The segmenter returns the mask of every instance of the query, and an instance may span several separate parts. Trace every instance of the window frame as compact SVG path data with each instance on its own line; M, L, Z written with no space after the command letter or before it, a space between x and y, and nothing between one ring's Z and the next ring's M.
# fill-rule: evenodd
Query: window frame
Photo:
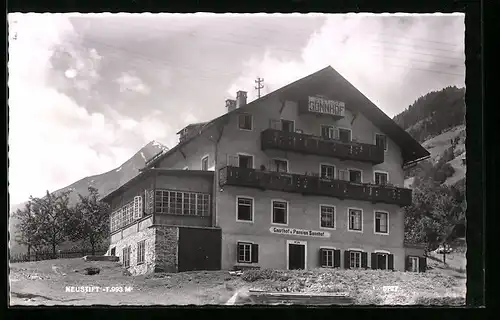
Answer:
M144 238L144 240L138 241L137 244L137 265L139 265L145 263L146 242L146 241ZM142 250L140 250L141 248L142 246ZM142 258L142 259L139 258L143 257Z
M286 226L288 226L289 222L289 202L283 199L271 199L271 225ZM286 207L285 208L286 212L285 213L285 219L286 219L285 223L280 223L274 222L274 210L275 208L274 203L277 202L285 203Z
M328 124L320 124L320 137L323 139L327 140L331 140L335 139L335 130L337 130L337 129L334 125ZM328 135L326 138L323 134L323 128L328 128ZM331 132L331 137L330 135Z
M238 115L237 126L239 130L246 131L253 131L253 115L249 113L244 112L236 114ZM250 119L250 129L244 128L242 128L240 124L240 120L242 116L248 116Z
M351 183L364 183L363 180L363 173L364 173L362 169L354 168L347 168L343 170L347 170L348 177L348 181ZM350 175L351 171L356 171L360 172L360 182L354 182L350 180Z
M325 268L335 268L335 250L337 250L338 249L334 247L324 246L320 246L320 250L324 250L322 252L330 251L332 256L331 264L333 265L329 266L328 264L326 265L320 265L320 267ZM321 260L323 260L322 257ZM326 258L325 260L327 260Z
M289 173L289 161L288 159L280 158L272 158L271 161L281 161L286 163L286 170L285 172L281 171L272 171L274 172Z
M374 221L374 234L381 235L389 235L389 222L390 218L389 216L389 212L385 210L380 210L376 209L378 210L374 210L374 217L373 215ZM377 217L377 213L384 213L386 216L386 232L377 231L376 225Z
M374 144L377 145L377 137L379 136L381 136L385 137L384 153L385 152L389 151L388 150L388 138L386 134L379 133L375 133L374 138Z
M240 156L246 157L250 157L252 160L252 166L248 169L255 169L255 156L252 154L239 152L238 154L237 152L238 164L238 168L241 168L240 163Z
M354 207L348 207L347 210L347 230L350 232L354 232L363 233L363 222L364 214L363 209ZM360 211L360 225L361 229L359 230L349 228L351 227L350 222L351 210L355 210Z
M295 132L296 128L295 127L295 120L282 119L282 118L280 119L281 131L285 132L287 132L283 130L283 121L289 122L292 123L292 128L293 130L289 132Z
M420 257L416 256L409 256L409 264L411 264L407 267L409 267L409 272L420 272ZM416 270L413 270L412 266L416 266ZM416 264L414 265L412 261L413 261L416 260Z
M125 246L122 250L122 263L124 268L128 268L131 267L130 258L131 260L131 246L129 245L127 246Z
M384 186L381 184L377 184L376 181L376 175L379 174L385 174L386 176L386 185L389 184L389 173L387 171L375 170L373 172L373 182L375 185L379 185Z
M336 213L336 207L335 205L327 204L320 204L319 207L319 227L320 229L331 230L336 230L337 223L336 218L337 214ZM333 208L333 227L326 227L322 226L322 208L324 207L328 207Z
M201 217L207 217L211 216L211 195L206 193L184 191L165 189L156 189L154 193L155 210L155 214L164 215L186 216ZM186 209L186 198L187 200L188 207ZM186 210L189 212L186 214ZM180 198L178 197L180 193Z
M335 180L337 175L336 171L337 171L336 165L329 163L320 163L319 166L319 172L320 178L325 179L322 175L322 170L323 166L330 167L334 168L333 169L333 176L330 178L325 178L328 179Z
M236 196L236 222L253 223L254 223L254 217L255 201L253 197L241 195L237 195L239 196ZM251 200L251 220L240 220L239 217L239 201L240 197L242 199Z
M349 249L349 269L362 269L362 255L364 251L363 251L359 249ZM359 266L353 266L353 253L354 255L358 254L359 256ZM356 262L356 257L354 260L354 265Z
M388 251L384 250L375 250L373 251L376 255L377 259L377 269L375 270L390 270L389 267L389 255L392 254ZM378 261L378 257L379 253L381 255L385 255L385 269L380 269ZM374 262L370 261L370 265L371 264Z
M338 140L340 141L349 143L352 142L352 129L343 127L339 127L335 128L338 130ZM340 137L341 130L348 131L349 131L349 140L347 141L342 141Z
M237 263L241 263L250 264L252 263L252 247L254 243L249 241L237 241L237 255L236 259ZM240 246L249 246L248 254L249 256L249 261L244 260L240 260Z
M208 155L204 155L201 159L201 171L208 171L209 165L209 155L207 154ZM206 159L206 169L204 169L204 162Z

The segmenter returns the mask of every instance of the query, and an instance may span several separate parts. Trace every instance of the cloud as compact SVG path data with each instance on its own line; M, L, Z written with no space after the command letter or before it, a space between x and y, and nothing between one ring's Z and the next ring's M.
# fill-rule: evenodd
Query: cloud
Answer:
M119 128L116 123L111 122L100 113L90 113L68 96L56 90L48 81L48 75L52 67L50 59L57 47L77 38L67 16L42 14L9 14L10 31L16 33L16 39L11 38L9 45L9 138L9 190L11 203L17 203L27 200L29 195L42 196L45 190L54 191L87 176L115 167L132 155L136 151L117 147L106 153L97 152L94 147L98 144L112 145L116 139ZM65 73L80 79L79 84L87 87L99 76L96 69L99 58L96 51L91 51L92 60L79 59L83 56L73 47L70 51L72 58L71 71Z
M116 80L120 87L120 92L133 91L143 94L148 94L150 93L150 89L147 85L143 83L141 79L128 73L123 72L120 77Z
M438 90L449 85L464 86L465 71L464 64L464 16L408 16L404 17L375 15L371 16L349 14L351 15L330 15L322 27L310 36L308 43L302 50L300 59L286 59L277 51L268 50L261 55L253 57L245 62L243 75L230 86L227 92L232 95L238 90L248 90L249 101L255 99L257 94L253 88L255 78L260 77L265 79L263 93L268 93L330 65L335 69L390 116L400 112L420 96L432 90Z

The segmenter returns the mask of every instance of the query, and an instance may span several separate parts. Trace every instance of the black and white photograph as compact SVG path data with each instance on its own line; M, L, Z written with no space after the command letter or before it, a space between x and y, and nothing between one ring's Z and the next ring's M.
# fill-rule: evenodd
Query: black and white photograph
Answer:
M98 13L94 14L8 13L8 84L9 306L156 306L197 305L240 306L246 305L465 306L467 289L466 198L465 14L382 14L360 13L338 14L224 14L206 13L180 14Z

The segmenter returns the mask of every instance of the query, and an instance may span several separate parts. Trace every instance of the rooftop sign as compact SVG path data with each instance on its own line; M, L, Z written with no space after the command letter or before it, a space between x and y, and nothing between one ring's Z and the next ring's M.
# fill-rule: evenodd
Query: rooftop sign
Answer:
M292 235L298 236L315 237L328 238L330 237L330 233L323 231L306 230L302 229L290 228L275 227L271 227L270 232L275 234Z
M316 97L308 96L308 105L307 112L317 113L335 116L340 117L344 117L345 111L345 103L340 101L333 100L329 100L321 97Z

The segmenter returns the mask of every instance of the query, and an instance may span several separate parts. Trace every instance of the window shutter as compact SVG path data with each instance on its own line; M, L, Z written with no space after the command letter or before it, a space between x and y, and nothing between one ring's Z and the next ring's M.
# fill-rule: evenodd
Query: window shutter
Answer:
M333 255L334 253L333 259L334 259L333 263L333 267L336 268L340 268L340 261L341 259L340 254L340 250L334 250L334 251Z
M368 262L367 264L368 260L367 262L368 258L368 256L366 252L362 252L361 257L361 267L366 269L367 267L368 269Z
M326 265L326 263L325 250L321 248L320 247L319 254L319 267L322 267Z
M410 271L410 258L411 260L410 256L406 256L405 261L405 271Z
M338 140L340 136L339 134L339 130L338 128L334 128L333 133L333 138Z
M251 249L251 262L254 263L258 263L259 248L258 244L252 244Z
M241 263L239 253L240 242L237 242L236 247L236 260L239 264L240 261Z
M371 253L371 268L373 269L377 269L377 254L375 253Z
M424 257L419 257L419 272L425 272L426 270L426 258Z
M394 256L393 254L389 254L388 257L388 269L394 271Z
M344 253L344 268L346 269L350 269L350 252L349 250L345 250Z

